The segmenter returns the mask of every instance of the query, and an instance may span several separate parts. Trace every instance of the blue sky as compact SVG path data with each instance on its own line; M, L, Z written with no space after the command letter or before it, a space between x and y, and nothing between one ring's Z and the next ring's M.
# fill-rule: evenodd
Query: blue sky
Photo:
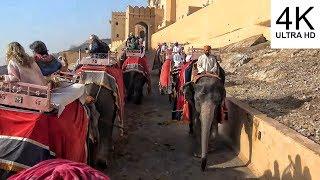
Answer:
M0 59L5 56L5 50L8 43L14 41L20 42L27 50L29 44L36 40L41 40L46 43L50 52L57 52L61 50L67 49L72 45L77 45L86 40L90 34L96 34L102 38L108 38L110 35L110 30L109 21L112 11L124 11L128 5L146 6L148 0L0 0Z

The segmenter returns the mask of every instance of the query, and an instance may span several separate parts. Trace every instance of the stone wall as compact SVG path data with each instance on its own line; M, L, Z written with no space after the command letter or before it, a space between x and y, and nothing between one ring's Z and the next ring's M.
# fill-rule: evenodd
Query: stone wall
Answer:
M227 99L228 113L229 119L219 126L219 134L227 140L244 163L243 165L248 166L256 176L261 177L258 179L285 179L300 180L304 179L308 180L315 179L320 179L319 167L320 163L320 145L303 136L295 131L273 119L270 118L246 104L239 101L234 98L229 96Z
M113 12L112 14L112 18L110 24L111 22L111 40L112 42L115 41L125 40L125 25L126 27L125 20L125 12Z
M125 41L120 40L118 41L113 41L111 44L110 50L113 51L117 50L124 42Z
M269 31L269 27L263 25L270 20L270 0L243 0L239 1L231 0L217 0L208 6L199 10L194 13L159 31L152 35L152 47L155 49L158 43L179 41L181 43L188 43L194 46L201 46L205 44L208 44L214 47L221 47L247 38L256 35L263 34L268 40L270 36Z
M176 16L177 21L181 20L189 14L189 8L190 6L197 7L201 8L204 7L204 4L211 3L212 3L213 0L187 0L189 1L183 0L176 0Z

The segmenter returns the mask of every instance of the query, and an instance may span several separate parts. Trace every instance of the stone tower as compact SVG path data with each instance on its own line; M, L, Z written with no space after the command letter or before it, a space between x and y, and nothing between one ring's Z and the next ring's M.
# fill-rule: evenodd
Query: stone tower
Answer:
M113 12L112 14L112 18L110 22L111 26L111 41L113 42L118 41L122 41L126 39L125 35L126 19L126 13L124 12Z

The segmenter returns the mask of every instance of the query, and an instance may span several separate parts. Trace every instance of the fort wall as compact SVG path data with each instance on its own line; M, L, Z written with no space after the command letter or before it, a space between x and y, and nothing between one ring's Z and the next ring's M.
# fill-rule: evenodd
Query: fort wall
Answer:
M189 7L194 7L203 8L205 4L209 4L213 2L213 0L187 0L189 1L183 0L176 0L176 16L177 21L182 19L188 15L189 15Z
M126 22L125 33L125 37L129 37L130 32L135 32L135 26L138 25L145 27L147 35L146 43L148 48L152 47L150 42L151 36L156 30L157 29L155 19L156 21L156 11L154 7L140 7L136 6L134 7L130 6L127 8L126 15Z
M252 170L254 174L262 179L294 179L298 180L307 179L320 179L319 167L320 161L320 145L305 137L297 132L282 124L276 120L268 117L260 112L239 101L234 98L229 96L227 99L228 113L228 120L219 126L219 134L227 140L244 163L243 165L248 167Z
M110 23L111 25L111 40L112 42L116 41L125 40L125 25L126 27L125 21L126 15L125 17L125 12L113 12L112 14L112 18Z
M235 1L233 0L217 0L205 7L167 27L157 32L152 35L152 47L156 49L157 43L178 41L182 43L188 43L194 46L201 46L205 44L208 44L214 47L221 47L247 38L255 35L262 34L268 39L270 38L269 27L261 25L270 20L270 0L260 0L262 1L250 0Z
M110 51L114 51L118 49L117 48L121 46L124 42L123 40L119 40L117 41L112 41L110 49L112 50Z

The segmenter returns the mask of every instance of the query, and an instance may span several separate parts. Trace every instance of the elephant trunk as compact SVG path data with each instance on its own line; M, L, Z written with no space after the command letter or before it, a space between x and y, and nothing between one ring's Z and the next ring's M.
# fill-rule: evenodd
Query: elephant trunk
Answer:
M209 139L211 126L214 119L214 111L216 106L213 103L209 102L204 102L201 106L201 115L200 113L201 128L201 168L203 172L206 168L207 162L207 158Z

